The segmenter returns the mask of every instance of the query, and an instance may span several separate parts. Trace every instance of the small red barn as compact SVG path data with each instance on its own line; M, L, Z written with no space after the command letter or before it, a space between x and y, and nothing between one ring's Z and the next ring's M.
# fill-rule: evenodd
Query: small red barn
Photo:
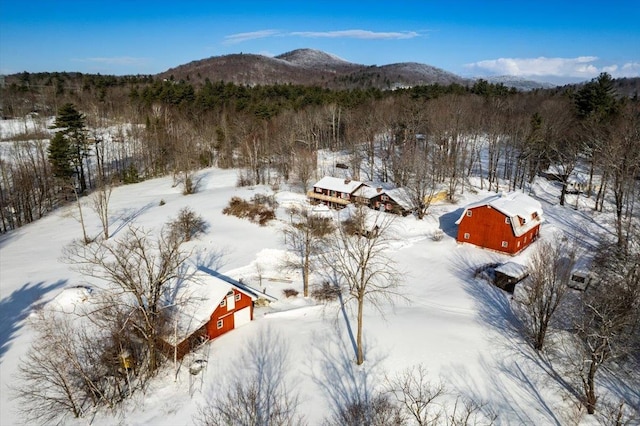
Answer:
M469 243L485 248L511 254L516 254L528 246L538 237L540 225L543 221L543 213L541 205L538 201L523 193L515 191L508 193L498 194L466 207L460 218L455 222L458 226L457 241Z
M180 285L175 306L171 313L169 325L173 326L163 339L169 356L181 358L204 341L216 338L227 332L246 324L253 320L253 309L254 301L261 297L271 300L275 299L231 278L213 271L204 272L199 270L186 282Z

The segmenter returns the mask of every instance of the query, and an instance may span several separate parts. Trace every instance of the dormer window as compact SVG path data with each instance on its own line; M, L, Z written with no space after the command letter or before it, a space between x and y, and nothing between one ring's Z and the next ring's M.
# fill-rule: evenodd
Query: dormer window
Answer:
M538 218L538 214L537 212L533 212L531 216L532 216L532 219L536 220L534 219Z
M505 223L507 224L511 224L511 221L509 217L505 217Z

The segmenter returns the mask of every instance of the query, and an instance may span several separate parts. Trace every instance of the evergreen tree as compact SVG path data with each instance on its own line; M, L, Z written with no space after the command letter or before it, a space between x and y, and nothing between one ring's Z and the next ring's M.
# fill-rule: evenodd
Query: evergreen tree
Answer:
M50 148L49 158L53 166L63 174L67 173L71 168L77 176L80 192L83 193L87 188L84 160L89 154L89 148L86 133L85 116L79 112L73 104L67 103L60 108L53 127L59 129L54 139L58 139L55 144L53 154ZM65 141L68 148L64 149ZM67 160L67 164L61 164ZM64 142L59 139L62 138Z
M53 175L58 178L69 179L74 173L71 158L72 156L71 151L71 147L68 140L64 136L61 131L55 133L54 137L51 140L48 149L48 157L52 167Z

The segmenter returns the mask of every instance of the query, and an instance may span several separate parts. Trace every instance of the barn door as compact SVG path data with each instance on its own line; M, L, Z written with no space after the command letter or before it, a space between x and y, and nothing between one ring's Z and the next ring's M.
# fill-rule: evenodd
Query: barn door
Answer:
M236 328L242 325L249 323L251 320L251 307L249 306L238 311L234 312L234 328Z

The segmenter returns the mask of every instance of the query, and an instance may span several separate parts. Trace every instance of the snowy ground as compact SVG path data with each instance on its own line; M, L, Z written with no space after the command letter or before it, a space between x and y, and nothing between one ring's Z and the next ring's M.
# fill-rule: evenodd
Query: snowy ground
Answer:
M394 226L398 239L391 254L404 274L402 292L406 298L384 309L384 315L369 308L364 321L367 361L360 369L339 360L354 358L337 305L318 306L305 298L283 299L282 290L288 288L302 289L300 274L282 269L280 259L284 252L280 221L263 227L220 213L233 195L249 198L256 193L273 193L269 187L236 188L237 171L211 168L199 172L200 188L196 195L182 196L180 187L172 187L171 177L115 188L111 202L111 236L116 239L130 222L149 228L158 227L188 205L210 224L209 232L191 244L200 261L207 259L210 267L263 290L281 299L267 308L258 308L253 322L206 345L199 356L208 358L207 369L194 379L184 364L176 378L169 367L144 395L140 394L116 414L95 416L92 424L165 425L190 424L199 404L240 366L237 361L246 342L269 330L282 336L290 347L287 375L301 396L300 410L311 425L316 425L331 412L327 387L342 387L351 367L368 386L380 386L385 375L392 375L412 365L423 363L435 381L440 377L455 393L484 402L499 414L498 424L574 424L576 403L556 380L549 378L544 365L520 337L517 322L511 312L509 295L473 277L474 268L485 263L509 260L526 263L527 251L513 258L455 242L455 222L465 204L487 197L488 193L466 191L456 204L433 205L430 215L421 222L412 217L397 218ZM85 280L59 260L62 247L82 235L72 205L0 238L0 424L19 423L7 386L15 384L14 374L34 335L26 320L33 308ZM585 206L577 210L557 206L557 188L549 184L534 188L543 205L547 221L541 228L542 238L556 238L559 230L581 241L587 248L596 242L589 235L608 231L591 217L591 211ZM275 195L281 204L279 215L285 220L284 205L305 201L302 194L282 190ZM99 220L88 207L84 210L90 235L100 234ZM446 232L441 242L429 238L438 227Z

